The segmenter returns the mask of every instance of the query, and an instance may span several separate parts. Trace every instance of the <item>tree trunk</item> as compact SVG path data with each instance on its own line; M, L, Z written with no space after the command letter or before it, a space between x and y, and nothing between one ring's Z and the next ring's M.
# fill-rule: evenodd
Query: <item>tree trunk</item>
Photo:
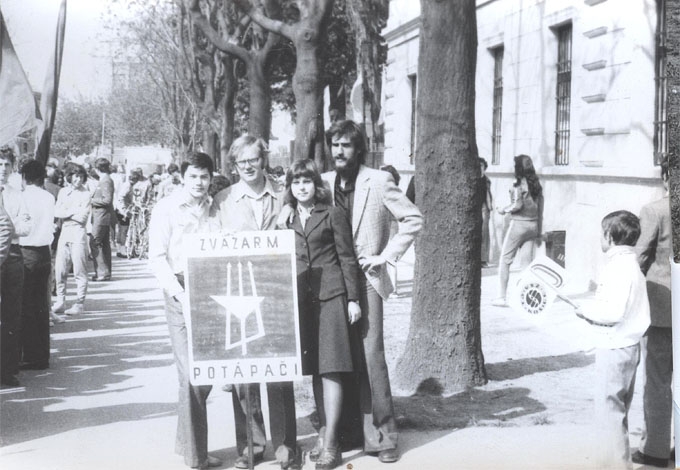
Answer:
M220 116L220 147L221 173L231 179L231 163L228 157L228 152L234 139L235 131L235 98L237 90L237 81L233 72L234 62L233 58L226 53L223 58L224 76L224 86L223 95L218 112Z
M267 142L269 141L271 126L271 97L270 86L265 69L265 58L256 55L247 64L247 72L249 84L250 100L250 110L248 128L249 134L256 137L260 137Z
M666 1L666 26L667 36L666 40L667 52L667 66L666 70L667 80L667 110L669 169L669 180L673 241L673 250L675 261L680 263L680 213L680 93L676 93L680 88L680 2Z
M477 44L475 0L438 1L422 0L418 78L416 180L417 204L424 214L424 229L417 240L413 303L409 334L405 351L398 364L396 385L403 391L442 392L448 394L486 383L486 378L481 343L480 319L481 251L481 211L482 195L474 125L475 73Z
M312 159L323 166L323 92L320 81L320 73L317 53L319 42L318 37L320 32L307 27L302 22L295 32L295 44L297 59L292 85L295 98L297 116L296 120L295 159Z

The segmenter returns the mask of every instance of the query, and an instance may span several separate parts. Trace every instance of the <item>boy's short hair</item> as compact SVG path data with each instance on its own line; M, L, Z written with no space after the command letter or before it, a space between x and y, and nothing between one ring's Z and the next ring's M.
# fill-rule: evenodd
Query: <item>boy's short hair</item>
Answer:
M110 174L111 173L111 169L109 160L105 158L101 157L96 160L94 165L97 170L98 171L106 174Z
M213 174L214 168L213 161L211 157L205 153L201 152L193 152L182 162L181 167L181 174L183 178L186 170L189 166L193 166L202 169L207 169L211 179Z
M176 172L179 172L180 170L178 165L174 163L170 163L167 168L167 173L170 175Z
M610 235L613 245L622 245L635 246L641 232L640 221L636 215L626 210L619 210L611 213L605 216L602 221L602 229L605 235Z
M31 159L22 165L21 170L21 175L25 180L27 184L31 185L42 186L44 182L46 176L46 172L45 168L42 163L36 160Z

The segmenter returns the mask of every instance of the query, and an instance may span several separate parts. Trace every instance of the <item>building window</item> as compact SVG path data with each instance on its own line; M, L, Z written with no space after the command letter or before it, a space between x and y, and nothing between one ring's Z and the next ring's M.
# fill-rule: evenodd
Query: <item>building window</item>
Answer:
M492 164L497 166L500 162L501 135L502 113L503 81L502 69L504 52L504 47L500 46L491 50L494 60L494 74L493 97L492 124Z
M557 28L556 33L558 40L557 78L556 97L556 116L555 139L555 165L567 165L569 161L570 116L571 90L571 78L572 56L571 52L572 46L572 24L567 24Z
M417 97L417 78L416 73L408 76L410 82L411 90L411 115L410 138L410 150L411 160L415 159L416 141L416 119Z
M666 33L666 4L665 0L657 0L657 24L655 64L655 108L654 131L654 164L658 166L668 152L667 113L666 103L667 101L667 74L666 70L667 62Z

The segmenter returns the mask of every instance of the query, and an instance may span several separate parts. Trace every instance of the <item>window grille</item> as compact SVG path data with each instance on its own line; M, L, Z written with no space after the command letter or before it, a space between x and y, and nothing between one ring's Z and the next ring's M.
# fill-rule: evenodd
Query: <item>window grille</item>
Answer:
M555 139L555 165L568 165L569 161L570 117L571 91L572 43L572 24L567 24L556 29L556 33L558 37L557 87L556 88L556 116Z
M666 21L666 4L665 0L657 0L657 24L656 43L655 66L655 107L654 130L654 164L659 165L663 158L667 155L668 151L667 116L667 72Z
M495 48L491 51L494 59L494 73L493 96L492 123L492 164L496 165L500 164L501 135L502 121L503 78L502 71L504 49L503 45Z
M413 75L409 75L409 77L411 88L411 115L410 138L410 153L412 158L416 157L415 156L416 146L416 120L417 98L417 77L414 73Z

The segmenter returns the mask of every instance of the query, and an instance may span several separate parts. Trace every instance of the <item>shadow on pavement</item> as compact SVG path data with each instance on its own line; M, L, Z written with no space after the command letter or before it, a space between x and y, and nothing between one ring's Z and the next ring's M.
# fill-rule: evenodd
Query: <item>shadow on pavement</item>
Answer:
M517 379L521 377L537 373L557 371L572 368L579 368L586 367L594 363L595 360L593 355L588 355L584 352L579 351L573 353L557 356L534 357L514 360L510 360L500 363L486 364L487 377L491 381L501 381Z
M409 397L394 397L394 404L398 427L402 430L453 430L467 427L485 425L503 426L506 421L522 416L539 413L547 409L541 402L529 397L530 390L526 388L514 387L501 390L486 391L474 389L447 397L424 395L416 395Z
M174 364L162 307L153 307L152 303L159 303L159 293L147 295L144 301L125 302L125 291L116 288L113 280L105 289L90 289L95 294L107 293L107 299L90 298L86 300L87 313L68 317L66 323L55 325L51 330L51 356L49 370L24 370L18 375L23 387L0 390L0 445L9 445L77 429L118 422L155 418L176 413L176 375L166 370ZM150 393L154 388L148 386L156 380L168 380L168 396L158 397ZM125 277L121 271L114 271L117 276ZM137 293L152 290L142 287Z

